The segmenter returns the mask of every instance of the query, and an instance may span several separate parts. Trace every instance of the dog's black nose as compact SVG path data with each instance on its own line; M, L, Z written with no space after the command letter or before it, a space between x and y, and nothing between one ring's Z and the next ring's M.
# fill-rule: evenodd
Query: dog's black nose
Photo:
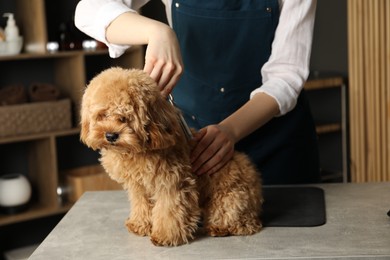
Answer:
M111 133L109 132L105 134L105 137L107 141L112 143L116 141L118 139L119 135L118 133Z

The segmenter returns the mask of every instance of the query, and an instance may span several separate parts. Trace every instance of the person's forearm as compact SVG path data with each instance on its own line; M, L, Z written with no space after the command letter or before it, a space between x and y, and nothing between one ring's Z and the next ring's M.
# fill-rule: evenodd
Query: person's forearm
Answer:
M236 143L262 126L270 120L275 116L279 114L279 108L277 103L274 98L264 93L258 93L250 100L238 110L220 123L219 125L228 131L231 136Z
M139 45L148 44L150 36L156 35L155 31L161 33L162 30L170 30L169 26L156 20L150 19L139 14L134 12L126 12L117 17L115 20L113 20L106 30L106 38L108 42L115 44L135 45Z

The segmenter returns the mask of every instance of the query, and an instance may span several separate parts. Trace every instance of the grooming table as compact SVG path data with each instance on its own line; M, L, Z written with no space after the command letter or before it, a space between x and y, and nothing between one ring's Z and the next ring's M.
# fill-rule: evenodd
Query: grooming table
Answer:
M278 204L282 206L272 209L273 205L265 205L265 227L261 232L252 236L215 238L202 236L189 244L178 247L155 247L147 237L140 237L127 232L124 223L129 211L126 193L121 191L86 192L37 249L29 259L90 259L99 260L114 259L118 260L125 259L350 259L390 259L390 217L386 215L390 207L390 183L370 183L368 184L326 184L306 186L266 187L265 191L266 203ZM318 196L318 201L324 200L326 219L322 213L316 216L316 222L310 220L311 213L321 210L321 206L317 207L307 200L307 196ZM284 198L293 196L294 207L283 208ZM306 221L299 222L295 216L297 212L306 216ZM289 214L295 218L292 223ZM302 199L295 199L302 195ZM286 218L290 223L286 224Z

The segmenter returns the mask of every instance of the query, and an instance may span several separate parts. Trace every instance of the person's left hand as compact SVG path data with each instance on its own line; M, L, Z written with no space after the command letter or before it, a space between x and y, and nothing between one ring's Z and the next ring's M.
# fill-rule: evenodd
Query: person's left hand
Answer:
M198 175L207 174L212 174L216 172L220 169L232 158L234 151L234 143L233 138L229 135L228 131L219 125L210 125L202 129L194 135L194 139L197 143L191 154L191 159L193 172Z

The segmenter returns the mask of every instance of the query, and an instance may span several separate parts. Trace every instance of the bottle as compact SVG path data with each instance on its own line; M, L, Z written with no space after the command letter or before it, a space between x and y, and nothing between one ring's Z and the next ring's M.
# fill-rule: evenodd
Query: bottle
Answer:
M75 33L74 28L74 22L68 21L69 22L64 22L60 24L59 31L59 40L60 50L66 51L82 49L81 41L77 36Z
M11 55L17 54L21 51L23 43L23 39L19 34L19 29L16 24L13 13L5 13L3 16L8 18L6 26L4 31L6 43L6 54Z
M59 27L59 42L60 42L59 46L62 51L72 50L74 46L70 32L70 31L66 23L61 23Z
M13 41L18 39L19 37L19 30L16 24L13 13L6 13L2 16L7 17L8 17L7 23L5 29L5 36L7 41Z

